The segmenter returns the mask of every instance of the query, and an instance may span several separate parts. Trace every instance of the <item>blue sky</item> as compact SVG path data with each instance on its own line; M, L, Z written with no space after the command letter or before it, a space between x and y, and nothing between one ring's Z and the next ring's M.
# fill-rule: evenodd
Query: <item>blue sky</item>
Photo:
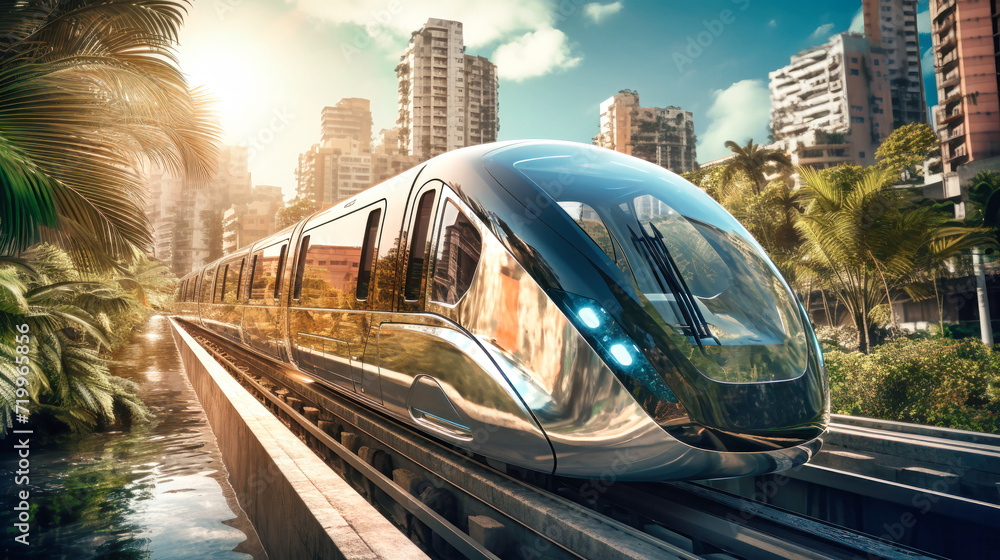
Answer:
M180 61L194 84L204 84L216 94L228 143L249 145L255 184L276 184L293 193L296 156L318 140L320 109L345 97L371 98L375 130L395 125L397 86L394 67L413 30L429 17L463 20L468 54L487 56L497 64L500 75L500 139L549 138L589 142L598 129L598 104L624 87L637 90L644 106L677 105L694 113L699 162L725 155L725 139L766 141L769 103L767 88L768 72L787 64L790 56L856 24L861 1L833 0L805 4L799 0L619 1L551 0L196 0L181 37ZM921 53L930 49L930 35L921 35ZM928 93L933 98L933 76L929 74ZM919 11L926 11L928 0L921 0Z

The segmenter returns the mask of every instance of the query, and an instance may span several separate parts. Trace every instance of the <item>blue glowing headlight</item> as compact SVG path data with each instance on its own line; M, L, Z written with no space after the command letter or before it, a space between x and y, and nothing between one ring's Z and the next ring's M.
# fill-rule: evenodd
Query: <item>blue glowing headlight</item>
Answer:
M671 402L678 402L677 398L632 340L618 325L606 310L594 300L559 290L551 290L550 295L602 359L627 386L635 381L658 398Z

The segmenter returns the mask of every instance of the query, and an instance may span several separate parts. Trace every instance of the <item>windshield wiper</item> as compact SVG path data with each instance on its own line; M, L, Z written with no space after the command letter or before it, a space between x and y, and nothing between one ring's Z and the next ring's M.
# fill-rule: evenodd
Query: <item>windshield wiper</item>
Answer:
M713 339L717 345L721 345L720 341L710 332L708 324L700 310L676 263L665 244L661 233L650 221L649 225L655 236L651 235L639 224L639 236L628 226L634 246L660 274L654 276L661 289L672 293L682 316L699 348L704 349L703 339ZM661 277L668 284L664 287Z

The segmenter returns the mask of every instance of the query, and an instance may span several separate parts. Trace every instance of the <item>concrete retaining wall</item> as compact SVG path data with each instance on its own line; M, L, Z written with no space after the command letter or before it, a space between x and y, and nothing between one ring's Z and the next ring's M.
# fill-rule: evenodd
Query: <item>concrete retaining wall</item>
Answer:
M211 425L239 502L253 524L271 560L315 558L328 559L406 559L427 558L425 554L334 472L268 410L251 395L186 332L171 318L173 335L186 371Z

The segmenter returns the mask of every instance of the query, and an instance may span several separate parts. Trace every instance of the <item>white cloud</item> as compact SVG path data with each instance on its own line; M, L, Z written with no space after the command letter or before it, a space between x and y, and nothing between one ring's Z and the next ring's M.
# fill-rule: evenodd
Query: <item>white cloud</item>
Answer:
M490 59L496 64L500 77L517 81L544 75L557 70L575 67L581 62L582 57L572 56L566 35L562 31L552 28L544 28L533 32L529 32L514 40L499 47Z
M934 75L935 72L934 63L935 65L934 58L933 48L931 47L926 50L921 59L921 64L922 72L924 76Z
M931 22L930 11L929 9L922 12L918 12L917 16L917 23L918 33L923 34L927 34L931 33Z
M834 26L833 22L820 25L814 31L809 37L809 41L825 41L830 35Z
M731 152L724 145L729 139L742 144L752 137L756 143L767 143L768 127L770 116L770 94L766 83L762 80L744 80L733 84L725 90L714 90L711 94L714 101L706 113L710 121L705 132L699 136L697 151L699 161L707 161L721 157Z
M864 21L863 8L859 8L857 12L853 18L848 31L855 33L864 33Z
M599 23L608 17L621 11L623 7L623 3L619 1L607 4L602 4L594 2L584 5L584 14L595 23Z
M351 23L361 26L372 39L387 33L398 39L408 39L411 33L421 27L429 17L462 21L465 44L474 47L486 45L507 39L514 34L551 27L556 19L556 3L551 0L507 0L500 2L488 0L357 0L332 2L328 0L286 0L310 16L335 24Z
M773 19L769 21L768 26L770 28L776 28L777 26L777 21L774 19Z

